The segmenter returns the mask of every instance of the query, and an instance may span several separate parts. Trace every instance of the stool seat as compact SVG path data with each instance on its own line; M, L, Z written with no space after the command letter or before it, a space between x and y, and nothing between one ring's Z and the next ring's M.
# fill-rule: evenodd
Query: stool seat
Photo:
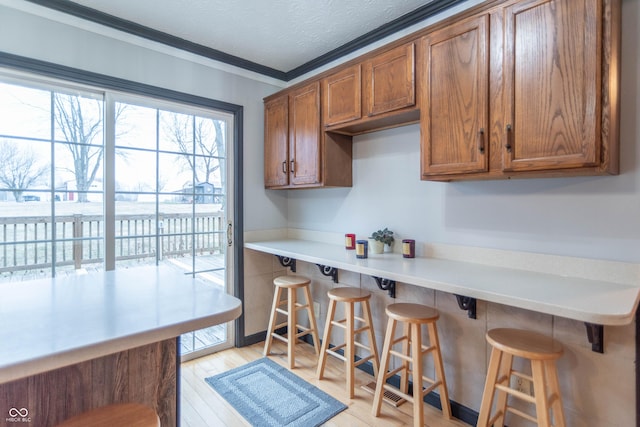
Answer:
M488 331L486 335L487 341L494 347L519 357L535 360L554 360L560 358L564 351L561 343L554 339L545 335L531 331L506 328L501 328Z
M333 288L327 292L328 298L341 302L361 302L367 300L371 297L371 293L367 291L360 288L350 287L336 287L338 288Z
M303 276L285 275L287 276L282 276L276 277L273 281L274 285L279 287L286 288L300 288L306 286L310 284L310 279Z
M85 412L68 419L57 425L57 427L111 427L118 426L139 427L160 427L160 421L156 412L148 406L136 403L110 404L109 405Z
M420 304L412 303L396 303L387 306L385 310L388 316L398 321L404 322L421 324L433 322L439 319L439 312L434 308Z
M313 310L313 303L310 288L311 280L305 276L293 275L285 275L274 278L275 292L265 342L264 355L268 356L271 351L272 342L274 338L287 343L287 352L289 369L295 369L295 349L297 340L306 335L311 335L316 354L319 354L319 341L317 331L318 330ZM299 310L305 310L309 321L309 328L298 323L298 314ZM298 301L297 290L302 289L306 301L303 303ZM288 321L281 323L277 323L278 314L286 316ZM285 337L276 331L286 326L288 331ZM283 292L287 295L286 299L280 299Z

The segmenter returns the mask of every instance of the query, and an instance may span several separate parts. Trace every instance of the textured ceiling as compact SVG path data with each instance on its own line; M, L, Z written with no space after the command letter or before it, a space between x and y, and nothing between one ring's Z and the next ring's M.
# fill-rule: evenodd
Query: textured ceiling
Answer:
M430 2L430 0L213 0L73 0L73 2L147 27L278 70L286 72L298 67Z

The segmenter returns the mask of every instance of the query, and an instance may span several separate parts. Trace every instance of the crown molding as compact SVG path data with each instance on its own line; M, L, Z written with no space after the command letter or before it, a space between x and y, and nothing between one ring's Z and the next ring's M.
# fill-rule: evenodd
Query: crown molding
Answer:
M260 64L165 33L79 4L68 0L26 0L26 1L120 31L217 61L286 82L306 74L397 32L416 24L467 0L434 0L423 6L346 43L335 49L289 71L282 71Z

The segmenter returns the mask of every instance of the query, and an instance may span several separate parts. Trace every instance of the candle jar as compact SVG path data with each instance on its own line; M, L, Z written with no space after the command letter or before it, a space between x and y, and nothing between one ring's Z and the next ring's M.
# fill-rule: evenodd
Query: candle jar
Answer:
M355 234L345 234L345 248L348 250L354 250L356 247L356 241Z
M402 242L402 247L403 257L406 258L414 258L415 256L415 240L411 239L403 239Z
M356 257L359 258L363 259L368 257L368 241L366 240L357 240L356 243Z

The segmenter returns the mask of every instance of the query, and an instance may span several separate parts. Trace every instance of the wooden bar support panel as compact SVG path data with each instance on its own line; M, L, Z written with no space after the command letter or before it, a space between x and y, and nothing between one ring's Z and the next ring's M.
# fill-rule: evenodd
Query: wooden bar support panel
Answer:
M15 413L22 418L30 419L30 422L7 422L7 425L51 426L86 411L110 404L131 402L144 404L154 409L160 418L162 427L177 427L177 354L176 339L172 338L162 341L142 346L6 383L0 385L0 412L4 414L0 421L1 426L9 413Z

